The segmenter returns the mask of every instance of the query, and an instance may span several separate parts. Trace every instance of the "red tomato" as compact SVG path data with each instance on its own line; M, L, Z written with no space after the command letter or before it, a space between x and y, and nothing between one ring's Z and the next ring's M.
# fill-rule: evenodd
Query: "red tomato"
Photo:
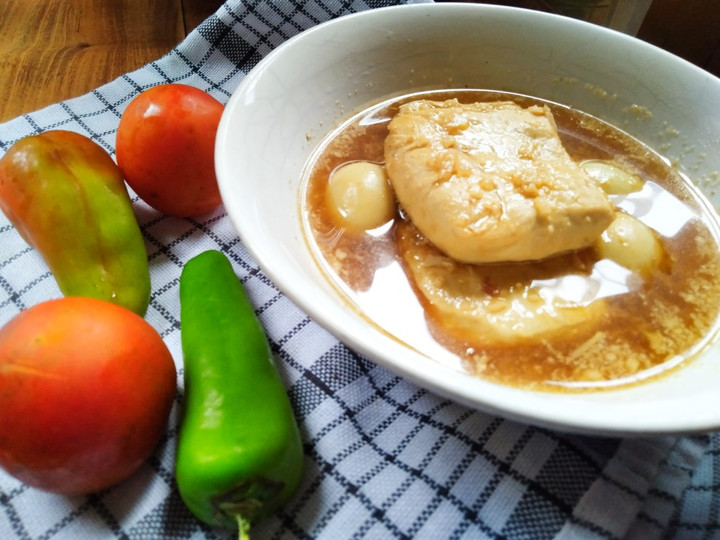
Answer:
M73 495L90 493L116 484L137 470L149 456L164 433L176 391L176 370L171 355L158 333L144 319L127 309L103 300L77 297L67 297L38 304L20 313L0 330L0 466L24 483L44 490Z
M116 153L118 165L123 172L126 181L139 197L152 207L167 214L179 217L197 216L211 211L221 204L221 200L214 168L214 152L216 131L224 108L222 104L206 93L194 87L178 84L165 84L148 89L132 100L121 117L116 138Z

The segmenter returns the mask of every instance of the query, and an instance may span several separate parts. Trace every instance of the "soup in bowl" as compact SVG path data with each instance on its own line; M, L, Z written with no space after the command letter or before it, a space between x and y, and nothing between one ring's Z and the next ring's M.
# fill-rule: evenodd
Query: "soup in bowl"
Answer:
M435 392L490 413L563 430L609 434L696 432L720 427L720 410L714 406L715 386L719 380L716 332L718 309L717 218L713 208L720 160L712 150L720 137L720 121L711 113L720 106L720 80L676 57L626 35L575 20L527 10L488 5L442 4L405 6L368 11L326 23L300 34L273 51L243 80L225 109L216 144L216 164L224 203L242 241L280 290L345 344L383 366ZM492 126L500 109L520 114L517 132L532 133L534 149L508 141L522 166L532 161L535 176L548 162L543 153L548 148L569 173L567 186L523 185L524 200L540 196L588 191L579 211L558 195L543 229L502 222L456 253L457 238L443 243L448 223L413 182L425 173L402 173L418 140L396 137L395 150L387 150L391 123L403 106L442 108L451 101L483 112L463 113L443 133L464 131L467 124ZM351 208L338 203L353 180L343 180L342 169L349 164L380 173L383 196L370 190L369 201L386 200L365 210L353 221ZM488 183L509 181L517 176L512 170ZM540 136L533 122L540 118L549 134ZM478 157L478 143L461 155ZM485 162L506 151L501 144ZM466 144L445 138L448 148ZM445 183L431 176L427 184Z

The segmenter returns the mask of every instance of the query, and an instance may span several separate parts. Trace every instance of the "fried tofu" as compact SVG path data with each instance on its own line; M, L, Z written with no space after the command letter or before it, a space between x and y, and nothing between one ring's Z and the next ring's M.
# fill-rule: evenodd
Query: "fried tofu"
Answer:
M445 101L418 100L403 105L390 123L384 150L388 175L402 209L426 238L447 255L461 262L486 263L538 260L590 246L613 220L614 210L605 193L570 157L562 145L552 114L548 107L532 106L525 108L509 101L462 104L453 99Z
M465 264L444 255L409 223L401 222L396 233L398 248L406 270L430 315L453 337L467 343L481 345L525 343L529 341L545 339L563 333L566 337L594 333L608 311L606 298L594 298L592 294L595 284L587 266L573 253L525 264ZM554 294L548 294L546 288L551 282L557 289ZM567 288L561 284L568 278L573 285Z

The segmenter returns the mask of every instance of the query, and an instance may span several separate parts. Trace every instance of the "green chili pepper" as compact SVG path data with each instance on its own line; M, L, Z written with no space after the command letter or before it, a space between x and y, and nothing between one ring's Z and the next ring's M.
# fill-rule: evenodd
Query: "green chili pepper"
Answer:
M121 172L112 159L101 147L83 135L67 131L53 130L21 139L12 146L0 161L0 208L25 240L41 254L54 276L62 293L67 296L86 296L111 301L144 315L148 306L150 294L150 278L146 248Z
M184 266L180 280L181 336L184 361L185 400L176 458L176 479L182 499L194 515L210 525L239 526L241 538L245 538L250 524L277 509L291 497L297 488L302 473L303 451L298 428L284 386L275 366L267 338L248 298L228 259L218 251L210 250L197 255Z

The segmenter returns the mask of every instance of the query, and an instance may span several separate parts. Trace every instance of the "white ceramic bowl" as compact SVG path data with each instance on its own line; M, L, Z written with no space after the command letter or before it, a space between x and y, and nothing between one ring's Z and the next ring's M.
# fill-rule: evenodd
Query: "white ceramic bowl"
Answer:
M568 431L610 435L624 435L696 432L720 428L720 351L717 345L672 375L628 389L597 393L569 394L536 393L497 385L454 371L384 335L347 306L317 267L303 236L299 211L299 185L303 168L310 153L328 131L363 106L384 97L431 88L487 88L528 94L576 107L626 130L683 166L711 196L720 166L720 80L671 54L623 34L567 18L527 10L489 5L457 4L423 4L373 10L341 18L306 31L274 50L243 80L228 103L218 131L216 165L224 204L245 246L276 285L304 311L350 347L392 371L439 394L484 411L525 422Z

